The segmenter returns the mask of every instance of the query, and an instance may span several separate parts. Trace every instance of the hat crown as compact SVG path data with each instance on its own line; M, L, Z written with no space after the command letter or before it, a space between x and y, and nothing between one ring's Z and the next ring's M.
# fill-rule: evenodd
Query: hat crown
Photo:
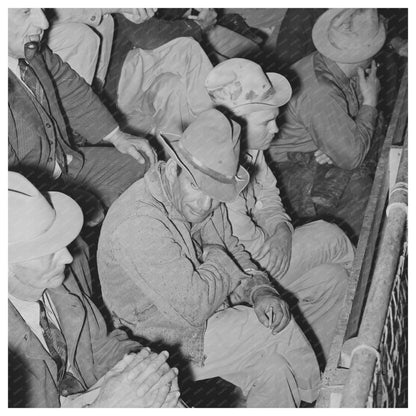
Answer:
M383 21L378 15L377 9L329 9L318 19L313 28L312 35L314 44L318 51L329 58L337 62L346 63L356 63L370 58L376 54L384 44L385 38L385 29Z
M9 179L8 190L8 225L8 240L9 244L30 241L44 234L51 226L54 222L56 215L55 211L45 198L28 180L18 173L13 172L9 172L8 181Z
M329 38L331 42L339 48L349 47L352 42L369 43L378 34L380 24L376 9L348 9L342 12L334 18L329 29Z
M196 169L201 168L201 170L207 169L216 173L229 179L235 177L239 165L240 143L239 138L241 129L238 124L228 119L220 112L214 109L210 109L200 114L196 120L187 127L182 136L179 142L179 149L185 159L192 163Z
M266 101L274 95L275 91L270 81L259 65L249 60L241 58L233 58L219 64L210 72L205 82L205 86L213 102L218 105L224 105L230 108L252 103L260 103Z

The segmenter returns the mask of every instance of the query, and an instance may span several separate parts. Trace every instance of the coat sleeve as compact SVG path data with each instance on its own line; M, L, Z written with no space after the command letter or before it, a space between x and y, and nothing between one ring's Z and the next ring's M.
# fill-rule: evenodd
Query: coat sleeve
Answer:
M239 284L233 292L234 299L239 299L239 301L251 304L252 302L252 294L259 286L270 286L270 282L266 274L258 270L257 266L252 261L249 253L245 251L243 246L235 235L233 235L231 225L228 219L226 205L221 205L217 212L223 216L223 234L222 238L231 256L247 274L241 278Z
M81 134L90 143L95 144L99 142L118 126L113 117L87 83L66 63L64 63L58 55L54 54L47 48L45 48L44 56L47 67L54 82L57 94L61 104L62 108L71 128Z
M276 185L276 179L266 163L263 152L259 152L256 159L255 165L255 173L251 178L251 182L246 190L241 193L234 202L227 204L228 214L232 229L232 233L236 236L247 251L256 259L266 239L273 234L277 225L284 221L293 231L290 219L283 206L280 196L280 192Z
M367 154L376 125L377 111L373 106L362 105L356 117L351 117L348 111L347 104L345 99L340 92L332 89L325 89L325 91L321 91L309 99L309 103L310 111L304 112L311 115L308 128L312 137L318 148L330 157L335 165L343 169L351 170L360 166Z
M137 342L129 339L125 332L119 329L114 330L108 334L107 327L102 315L90 298L83 296L83 302L87 312L87 318L90 330L91 338L91 345L94 364L94 376L98 379L107 373L116 363L122 359L124 355L131 352L135 352L141 349L141 345Z
M124 221L113 233L112 237L114 254L120 265L124 269L131 279L159 309L163 314L174 314L191 325L200 326L212 315L236 286L244 274L226 252L218 247L210 252L201 264L190 251L184 248L184 241L179 242L177 233L173 234L172 229L165 223L164 219L143 215L132 220Z

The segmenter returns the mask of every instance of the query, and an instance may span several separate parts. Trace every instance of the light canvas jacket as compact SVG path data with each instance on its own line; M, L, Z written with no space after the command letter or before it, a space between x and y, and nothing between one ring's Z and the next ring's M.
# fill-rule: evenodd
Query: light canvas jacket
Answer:
M233 234L237 237L246 250L251 254L255 260L258 256L266 239L273 234L277 225L283 222L293 231L290 218L286 212L281 201L279 189L276 186L276 179L266 162L263 151L255 150L249 150L244 156L244 167L250 172L250 181L246 188L242 191L234 202L226 204Z
M199 363L203 363L203 339L207 321L224 302L229 294L237 287L241 297L249 302L252 289L269 284L265 275L250 276L243 270L256 269L248 254L232 235L225 208L223 203L202 223L191 226L171 204L163 179L164 162L160 162L146 173L145 177L134 184L112 205L105 219L100 236L98 252L98 266L104 300L113 315L115 325L124 325L130 328L134 334L155 342L159 341L168 346L178 346L185 357ZM213 250L202 260L202 253L207 244L223 247Z

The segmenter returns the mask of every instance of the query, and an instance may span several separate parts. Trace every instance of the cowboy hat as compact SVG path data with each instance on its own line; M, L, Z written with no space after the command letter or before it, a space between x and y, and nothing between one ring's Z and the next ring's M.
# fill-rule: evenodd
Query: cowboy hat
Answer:
M264 73L261 66L249 60L241 58L233 58L219 64L210 71L205 82L205 86L213 102L217 105L226 107L232 110L237 115L242 115L256 111L266 110L272 107L279 107L287 103L291 97L292 91L291 87L287 79L283 76L277 73Z
M183 168L188 172L202 191L213 199L222 202L232 202L249 182L249 173L239 164L240 148L240 143L239 139L241 128L237 123L228 119L218 110L210 109L200 114L185 130L181 136L160 132L160 138L164 146L172 158Z
M9 262L13 263L25 261L51 254L65 247L77 237L82 227L83 221L83 215L81 209L74 200L62 193L56 192L48 192L50 202L21 174L14 172L8 172L8 240Z
M382 20L377 13L377 9L330 9L319 17L312 30L312 36L313 42L317 50L323 55L336 62L343 63L357 63L373 57L382 47L385 41L386 35L386 31Z

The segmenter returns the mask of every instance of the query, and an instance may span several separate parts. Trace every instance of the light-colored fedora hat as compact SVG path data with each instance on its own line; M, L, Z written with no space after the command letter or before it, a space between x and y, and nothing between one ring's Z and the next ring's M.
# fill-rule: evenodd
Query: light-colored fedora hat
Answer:
M233 58L219 64L211 70L206 79L205 86L214 104L218 106L224 106L231 110L237 115L242 115L257 111L267 110L273 107L279 107L287 103L291 97L292 93L291 87L287 79L283 76L277 73L264 73L261 66L249 60L241 58Z
M386 38L386 32L383 20L378 14L376 9L330 9L319 17L312 30L312 36L313 42L317 50L323 55L336 62L343 63L357 63L370 58L376 54L382 47Z
M239 164L240 148L240 137L241 127L235 122L230 120L218 110L211 109L201 113L185 130L181 137L161 132L160 136L161 140L171 157L188 172L202 191L215 200L223 202L232 202L249 182L249 173Z
M14 172L8 172L8 238L9 262L14 263L33 259L54 253L66 246L78 236L83 224L83 215L81 209L73 199L60 192L48 192L50 202L21 174Z

